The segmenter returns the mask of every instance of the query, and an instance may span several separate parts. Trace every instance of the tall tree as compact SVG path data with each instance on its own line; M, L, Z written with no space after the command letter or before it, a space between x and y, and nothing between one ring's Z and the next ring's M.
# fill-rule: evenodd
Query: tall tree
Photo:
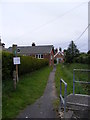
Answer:
M79 49L78 51L77 47L73 41L71 41L67 50L66 51L66 62L70 62L70 63L74 61L74 58L78 56L79 54Z

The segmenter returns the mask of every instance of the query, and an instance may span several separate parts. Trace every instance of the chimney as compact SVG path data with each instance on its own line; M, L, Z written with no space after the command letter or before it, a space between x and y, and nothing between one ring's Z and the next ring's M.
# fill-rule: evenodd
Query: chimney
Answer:
M32 46L36 46L34 42L33 41Z
M1 42L1 35L0 38L0 45L2 45Z

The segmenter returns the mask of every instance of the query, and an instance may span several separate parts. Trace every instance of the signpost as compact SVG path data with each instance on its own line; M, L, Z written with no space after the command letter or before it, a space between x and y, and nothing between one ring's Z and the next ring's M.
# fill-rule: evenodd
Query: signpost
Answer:
M14 57L13 60L14 65L16 65L16 77L18 83L18 64L20 64L20 57Z
M14 80L13 78L14 82L14 87L16 90L16 80L18 82L19 81L18 76L18 66L20 63L20 57L17 57L17 45L13 45L12 47L12 51L15 57L13 57L13 64L16 65L16 73L15 70L13 74L14 76Z

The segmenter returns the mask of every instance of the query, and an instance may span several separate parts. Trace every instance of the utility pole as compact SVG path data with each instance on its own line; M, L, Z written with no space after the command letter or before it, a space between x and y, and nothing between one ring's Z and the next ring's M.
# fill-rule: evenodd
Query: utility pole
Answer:
M88 3L88 27L89 25L88 30L88 52L90 49L90 0Z

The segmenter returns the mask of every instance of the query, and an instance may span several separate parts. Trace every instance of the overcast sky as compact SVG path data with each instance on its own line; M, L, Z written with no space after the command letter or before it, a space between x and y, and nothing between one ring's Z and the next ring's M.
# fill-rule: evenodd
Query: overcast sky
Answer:
M15 0L11 2L10 0L1 0L0 5L0 34L2 41L3 42L4 42L6 47L12 46L12 44L16 44L20 46L28 46L32 44L32 42L35 42L37 46L38 45L47 45L49 44L54 45L55 49L57 46L57 48L62 47L62 49L63 49L67 48L71 40L75 41L75 43L80 51L85 52L87 52L88 48L88 29L79 40L76 40L82 33L88 25L88 0L77 0L73 0L73 2L72 2L69 0L67 0L67 2L64 0L63 2L59 0L46 0L46 2L42 0L42 2L39 0L36 3L36 0L26 0Z

